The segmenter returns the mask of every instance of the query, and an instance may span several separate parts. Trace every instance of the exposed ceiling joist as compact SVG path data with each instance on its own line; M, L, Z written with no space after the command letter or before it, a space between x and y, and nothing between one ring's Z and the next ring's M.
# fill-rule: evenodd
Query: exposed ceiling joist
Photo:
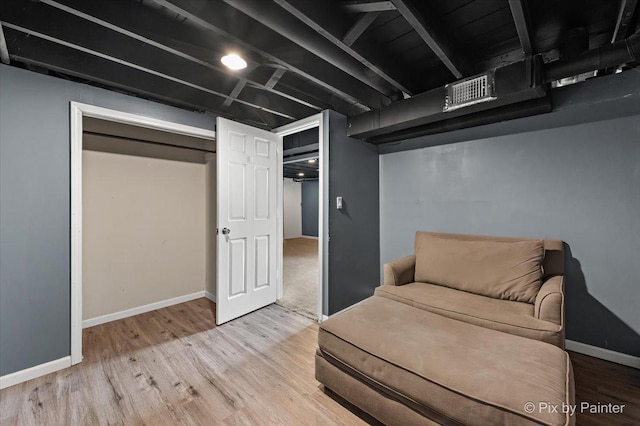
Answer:
M524 52L520 47L516 50L510 51L499 55L494 57L488 58L484 60L479 61L475 64L477 69L484 70L488 70L500 67L516 62L518 62L526 58Z
M230 94L229 93L229 98L226 99L223 104L222 107L224 109L228 108L239 95L247 83L247 79L240 79Z
M149 68L145 67L93 50L62 40L49 36L45 34L2 21L0 24L8 28L51 42L103 59L159 77L195 89L220 97L231 100L267 113L294 120L296 117L239 99L234 99L230 96L197 84L162 73Z
M306 178L317 177L318 171L317 165L313 165L309 166L305 161L294 162L284 163L285 173L285 178L287 174L296 173L297 177Z
M392 1L372 1L374 2L357 3L353 3L345 4L344 6L348 11L356 13L361 13L380 12L396 10L396 8Z
M170 105L191 110L201 110L206 109L212 113L220 116L232 119L234 118L228 113L209 108L205 105L177 99L169 94L162 94L155 91L145 90L138 86L132 86L131 80L112 78L104 78L98 77L93 73L84 73L71 68L71 64L61 66L50 61L43 61L17 54L11 54L12 60L40 68L45 69L87 81L92 81L96 83L123 91L127 93L134 93L138 95L165 102ZM262 128L267 128L268 124L263 121L258 121L242 118L242 122Z
M317 150L311 152L295 155L288 156L283 160L283 164L288 164L297 163L303 161L315 160L319 158L319 153Z
M317 33L346 53L365 67L363 80L370 81L371 71L396 89L411 95L411 91L397 78L391 74L399 74L388 71L394 66L381 56L379 50L370 46L366 49L366 53L359 49L354 49L351 44L343 42L344 34L338 27L340 19L336 11L331 10L331 4L325 4L303 0L274 0L277 4L310 28L315 32L314 37ZM322 44L310 39L306 43L302 42L302 46L328 61L339 61L339 57L329 50L322 48ZM286 24L286 21L275 22L281 33L291 39L296 39L296 31L291 31L291 25L280 26L279 23ZM247 10L247 4L259 4L244 1L232 0L224 0L233 5L243 4L243 11ZM360 33L352 40L354 41L374 20L362 21L359 29ZM368 19L375 19L376 15L368 14ZM258 9L251 9L250 12L258 12ZM378 90L382 89L379 85L375 85ZM277 19L277 16L272 16L272 19ZM300 45L300 37L297 41ZM360 70L357 67L354 71Z
M291 50L281 43L281 48L273 50L259 33L247 33L242 29L243 25L232 25L220 10L221 4L212 5L207 2L194 3L187 0L151 0L156 3L186 18L196 25L232 41L240 47L256 53L330 91L336 96L348 102L363 111L368 111L374 106L388 103L388 98L363 84L350 76L340 77L335 74L336 67L311 54L308 55L304 52L295 52L295 44L291 43Z
M275 87L275 86L286 72L286 69L281 68L277 68L269 79L265 85L266 87L271 88Z
M453 1L399 0L386 1L364 0L92 0L3 0L0 4L0 16L14 28L0 26L0 59L16 66L184 108L254 122L264 128L274 128L322 109L333 109L352 117L370 110L370 120L383 124L383 112L400 103L395 101L409 88L416 93L431 91L457 79L518 62L539 53L545 62L544 80L587 66L601 69L606 64L629 63L639 57L638 36L630 36L638 22L638 0L591 1L588 9L578 0L566 0L550 11L543 2L509 0L490 5L470 0ZM567 61L576 59L565 53L563 61L548 60L569 45L563 29L575 27L574 13L579 15L582 35L588 35L592 51L580 55L580 67ZM242 56L249 64L243 70L229 71L219 59L232 51ZM398 112L405 116L414 112L409 109ZM442 108L440 100L433 107Z
M238 75L223 67L218 66L210 62L198 58L166 44L166 42L161 43L149 37L143 35L102 19L98 17L73 8L54 0L39 0L43 3L93 23L149 45L190 61L222 73L238 78ZM279 91L255 81L247 80L252 86L266 90L277 95L317 110L321 110L324 108L286 93Z
M200 109L221 111L221 105L236 84L238 77L212 71L208 67L186 60L178 56L104 27L96 25L92 22L41 3L29 2L11 15L11 23L87 49L99 53L208 89L199 95L191 96L201 101L202 96L208 96L214 100L203 104L209 106ZM285 98L277 96L254 87L246 87L238 97L240 102L234 104L233 110L245 114L256 106L272 111L277 111L281 117L303 117L315 113L317 109L304 106ZM190 37L202 31L184 26L172 17L159 14L157 19L152 19L152 25L148 25L149 20L140 22L139 27L143 31L160 24L169 30L184 28L185 36ZM25 43L22 37L19 43L14 40L7 39L10 49L20 49L21 56L28 56L25 45L31 46L36 57L41 57L42 43L38 44ZM191 48L191 44L186 44L185 48L187 52L201 58L207 55L196 48ZM249 75L265 80L264 70L269 74L270 68L262 67L254 71L262 71L262 75L253 72ZM135 23L141 9L133 5L130 20ZM84 53L84 61L98 62L98 56ZM183 90L178 88L174 93L177 100L182 97ZM61 0L68 4L78 5L83 3L75 0ZM272 113L264 116L267 123L274 122ZM95 6L114 4L109 1L96 2ZM225 95L224 97L210 96L211 92ZM85 64L77 63L73 66L84 68ZM140 79L146 78L139 72L136 77ZM245 108L240 106L243 102L247 103ZM127 66L113 62L123 68Z
M613 43L620 40L625 38L629 31L629 27L631 23L634 13L636 9L638 0L621 0L620 7L617 18L611 41Z
M332 36L312 19L300 11L300 4L285 0L275 0L276 4L259 0L222 0L226 3L253 19L261 23L302 48L327 62L336 66L368 86L387 97L394 96L397 89L384 78L380 78L381 70L376 68L371 63L363 63L365 59L341 48L336 48L334 41L326 39ZM329 11L326 7L322 7L325 13ZM305 4L313 6L312 1Z
M441 35L435 24L429 21L407 0L391 0L398 11L448 69L458 79L464 77L463 70L467 68L462 62L462 60L454 55L453 48L447 44L447 38Z
M347 115L357 114L363 110L339 97L334 95L318 85L310 84L302 77L295 73L291 72L286 72L280 79L277 84L278 90L286 91L296 96L305 98L319 105L324 105L324 109L333 109Z
M379 16L380 12L362 13L357 20L353 25L347 32L342 39L342 42L347 46L352 46L353 44L375 20Z
M301 147L297 147L286 149L284 149L283 154L285 159L294 158L294 156L303 155L308 155L311 153L317 155L319 148L319 143L314 143L310 144Z
M308 174L313 175L317 174L318 170L317 164L312 164L308 163L308 160L302 160L295 162L288 162L282 163L287 166L291 169L295 168L299 172L303 172L306 178Z
M526 0L509 0L510 7L514 22L524 54L528 56L533 54L533 48L531 34L531 26L527 4Z
M5 64L9 64L10 63L10 59L8 50L2 25L0 23L0 61Z

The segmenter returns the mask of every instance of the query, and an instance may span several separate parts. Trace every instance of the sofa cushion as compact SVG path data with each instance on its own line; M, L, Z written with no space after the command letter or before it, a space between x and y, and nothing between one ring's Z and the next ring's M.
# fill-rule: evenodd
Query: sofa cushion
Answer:
M542 401L557 405L573 403L573 381L570 361L566 353L553 345L492 330L455 320L382 297L374 296L323 323L319 333L319 346L323 357L337 366L386 393L404 401L411 406L424 407L425 412L437 412L458 423L468 425L503 424L535 424L558 425L571 424L572 420L565 414L546 411L529 413L524 410L525 403Z
M416 263L415 268L415 281L432 283L494 298L524 302L533 304L542 283L542 262L544 255L544 246L542 240L503 241L453 239L422 232L416 233L415 248Z
M385 285L378 287L375 291L376 295L388 298L422 309L462 321L492 329L553 344L561 348L564 348L564 340L561 326L550 322L538 319L534 315L534 306L527 303L501 300L461 291L433 284L416 282L402 286L393 286Z
M420 406L416 408L415 404L411 405L407 399L388 394L375 385L371 385L361 378L355 370L339 368L332 362L328 361L318 348L315 358L315 378L328 389L377 419L384 425L421 426L437 426L451 424L450 420L443 416L433 412L424 413Z

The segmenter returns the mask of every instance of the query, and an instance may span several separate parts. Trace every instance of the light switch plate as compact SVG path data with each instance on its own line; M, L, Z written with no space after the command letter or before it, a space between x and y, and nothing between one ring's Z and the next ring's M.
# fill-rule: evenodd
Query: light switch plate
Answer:
M341 210L343 206L343 200L341 196L338 196L336 200L336 206L338 210Z

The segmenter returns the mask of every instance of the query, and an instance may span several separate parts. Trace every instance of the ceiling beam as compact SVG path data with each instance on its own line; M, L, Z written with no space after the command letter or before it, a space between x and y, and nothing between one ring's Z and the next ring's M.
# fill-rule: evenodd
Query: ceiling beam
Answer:
M102 19L93 14L89 14L54 0L40 0L40 2L113 31L167 52L187 60L228 75L241 80L245 77L239 77L237 73L234 73L224 67L218 66L212 63L198 58L174 47L168 46L166 42L162 43L142 34L130 30L121 25L117 25ZM258 82L247 79L253 87L257 87L319 111L324 108L291 95L274 89Z
M82 52L7 28L5 32L13 63L19 63L56 73L65 78L130 95L188 110L202 112L214 116L219 116L237 120L246 124L269 130L291 122L290 120L274 115L263 113L267 121L253 119L250 114L258 110L238 104L225 111L220 108L221 102L217 97L161 78L99 58L95 60Z
M247 83L247 79L240 79L232 91L229 95L229 99L228 97L223 103L222 108L224 109L228 108L239 95Z
M516 49L502 54L481 60L475 63L475 69L479 71L483 71L504 66L512 63L521 61L525 59L526 57L523 50L520 48Z
M333 64L340 69L388 98L395 96L398 89L380 74L384 72L364 59L347 51L330 40L331 34L306 15L300 11L299 3L286 0L276 0L272 2L266 2L262 0L223 0L224 2L294 43L301 48L322 59L329 64ZM323 10L325 14L331 8L324 5ZM313 6L313 2L306 1L306 5ZM338 39L341 44L342 33Z
M346 33L342 39L342 42L347 46L351 47L354 43L366 30L375 20L379 16L380 12L370 12L361 14L353 25Z
M320 157L318 151L311 152L295 155L286 156L286 152L282 152L285 157L282 164L290 164L305 161L317 159ZM316 166L317 169L317 163Z
M125 60L112 56L72 43L32 30L16 25L2 21L0 24L4 26L31 36L69 48L130 68L149 74L195 89L220 97L232 100L244 105L275 115L285 118L295 120L296 117L239 99L234 99L227 95L200 85L192 83L146 67L141 66Z
M629 31L629 27L631 23L637 4L637 0L621 0L618 14L615 27L612 36L611 43L618 41L625 38Z
M30 57L22 56L18 54L11 54L11 59L16 62L34 66L43 69L49 70L85 81L90 81L99 85L99 86L118 89L124 92L133 94L157 101L161 101L168 105L198 111L205 110L210 113L231 119L238 119L238 117L232 117L229 113L216 110L205 105L171 97L152 91L144 90L139 87L132 87L129 82L124 82L98 77L94 74L90 74L71 69L68 64L62 65L48 61L44 61ZM269 125L263 121L259 122L242 118L241 117L240 121L263 128L268 128Z
M521 45L523 51L526 56L529 56L533 54L533 47L531 35L531 24L526 0L509 0L510 8Z
M10 59L8 50L4 33L2 26L0 23L0 61L5 64L9 64L10 63Z
M464 70L467 68L460 58L455 57L453 48L447 42L447 37L439 32L436 25L420 13L409 0L391 0L398 11L449 70L458 79L464 77Z
M363 111L367 111L374 107L388 104L390 99L344 72L314 55L301 49L294 43L281 36L276 48L273 42L274 38L271 33L268 38L258 31L249 32L245 29L257 25L255 20L248 17L234 16L234 24L224 16L231 11L224 10L225 5L218 2L194 2L186 0L151 0L188 19L190 22L229 40L239 47L258 54L320 86Z
M277 68L269 79L265 85L266 87L273 88L279 81L285 73L286 69L281 68Z
M380 12L396 10L396 8L392 1L372 1L374 2L362 3L349 3L344 5L345 9L351 12L358 13L363 13Z
M307 80L295 73L291 72L286 72L280 79L277 84L278 90L284 90L296 96L308 98L314 102L321 105L325 105L325 109L333 109L347 115L352 115L363 110L355 105L347 102L343 99L328 92L323 88L317 85L311 84ZM330 97L329 101L326 97Z
M291 148L283 150L283 155L285 159L292 158L299 155L307 155L311 153L317 155L319 148L319 143L312 143L314 144L303 145L305 146Z
M343 42L345 31L341 31L339 11L333 9L332 3L312 2L305 0L274 0L278 5L314 31L313 36L321 35L332 44L346 53L365 67L365 80L373 72L396 90L411 94L410 90L396 77L391 74L400 74L397 70L390 72L396 66L381 55L379 47L368 46L364 49L354 49L351 45ZM267 24L283 35L296 42L306 49L328 61L333 62L339 61L340 56L335 55L332 51L324 48L322 44L310 39L305 43L300 37L301 33L291 29L291 25L286 25L286 20L281 20L274 14L271 21L274 26ZM258 2L252 3L246 1L232 0L224 0L232 5L237 5L244 11L256 15L260 9L246 7L249 3L258 6ZM360 32L354 39L358 37L374 20L368 21L361 21ZM375 19L376 15L369 15L368 19ZM264 6L260 3L262 11L264 18ZM380 90L379 85L375 86Z

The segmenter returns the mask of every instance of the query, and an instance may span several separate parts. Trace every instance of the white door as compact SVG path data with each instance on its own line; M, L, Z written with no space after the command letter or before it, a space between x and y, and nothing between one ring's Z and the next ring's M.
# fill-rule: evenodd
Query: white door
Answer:
M217 118L217 206L218 210L216 323L221 324L272 303L276 302L277 240L277 146L278 138L276 134L221 118Z

